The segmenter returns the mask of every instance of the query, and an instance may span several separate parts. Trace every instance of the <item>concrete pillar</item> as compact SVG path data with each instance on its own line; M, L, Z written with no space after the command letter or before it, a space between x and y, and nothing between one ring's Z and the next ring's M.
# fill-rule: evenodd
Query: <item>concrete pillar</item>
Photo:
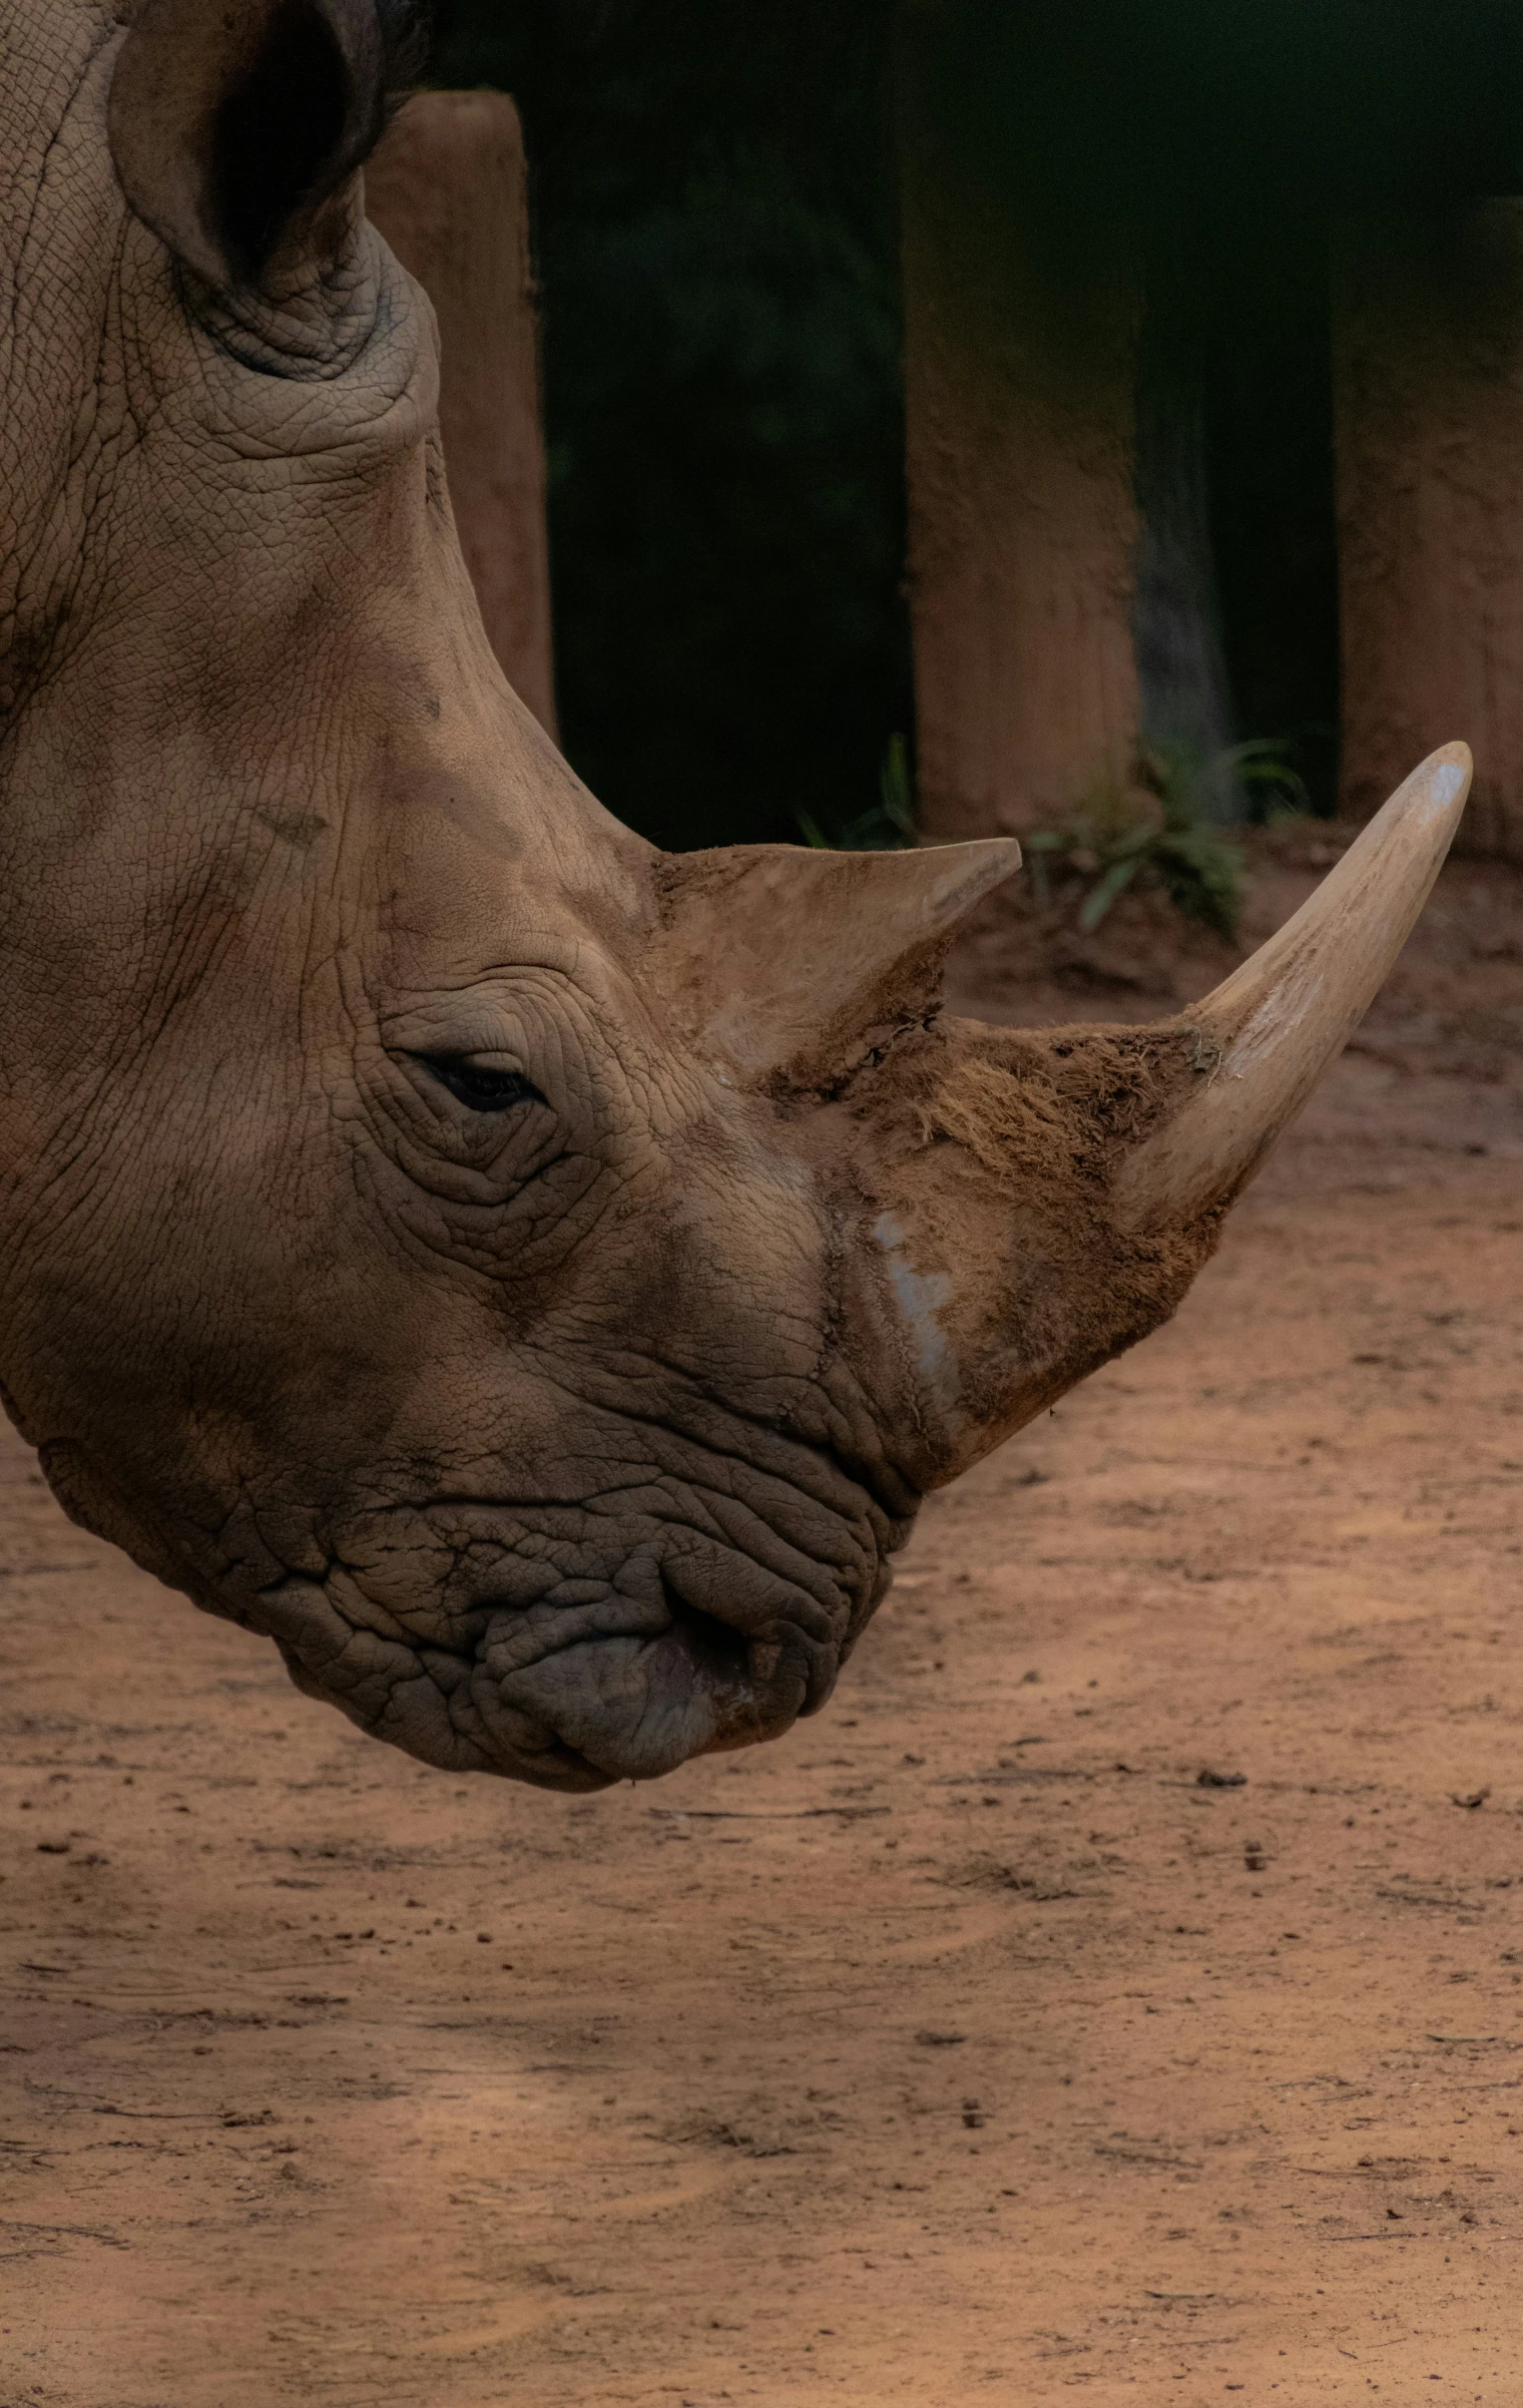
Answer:
M945 11L930 7L901 10L896 71L904 268L910 598L914 639L920 816L925 833L944 838L1027 831L1062 820L1097 779L1126 780L1138 744L1140 702L1132 627L1138 524L1134 485L1140 281L1118 238L1093 228L1034 223L960 155L936 50Z
M1342 799L1349 813L1366 816L1430 748L1455 736L1469 741L1476 755L1476 783L1459 839L1462 848L1523 861L1523 200L1493 200L1446 215L1350 225L1342 231L1334 268L1333 333L1343 695Z
M508 96L489 92L424 92L410 99L365 168L367 212L392 250L429 293L438 318L441 347L441 432L453 509L489 641L512 687L553 736L556 730L537 314L529 245L525 157L517 111Z

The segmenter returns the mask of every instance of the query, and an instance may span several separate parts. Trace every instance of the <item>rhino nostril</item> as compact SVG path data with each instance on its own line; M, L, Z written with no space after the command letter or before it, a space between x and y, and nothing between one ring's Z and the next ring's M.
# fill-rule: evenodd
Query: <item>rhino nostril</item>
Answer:
M757 1717L769 1728L779 1714L789 1721L798 1713L815 1710L831 1692L839 1660L837 1647L781 1614L751 1633L677 1593L663 1569L662 1585L670 1621L669 1643L675 1641L728 1727L740 1728L730 1719L738 1714L754 1734Z
M758 1679L766 1680L780 1651L769 1642L753 1643L744 1632L680 1598L663 1578L663 1586L673 1632L683 1641L694 1662L716 1682L729 1686L753 1686ZM759 1654L770 1654L774 1662L765 1671L758 1661Z

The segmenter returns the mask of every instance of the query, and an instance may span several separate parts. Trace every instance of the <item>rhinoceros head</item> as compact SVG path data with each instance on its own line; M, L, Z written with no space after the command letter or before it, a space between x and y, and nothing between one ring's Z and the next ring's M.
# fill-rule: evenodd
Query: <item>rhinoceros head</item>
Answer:
M428 304L364 222L358 168L383 119L407 26L372 0L142 0L123 25L100 0L12 0L3 133L0 868L0 1374L65 1506L205 1607L275 1638L298 1684L427 1761L582 1789L773 1734L823 1702L921 1498L1170 1312L1214 1243L1222 1214L1374 990L1431 880L1465 789L1462 747L1437 757L1398 795L1298 920L1205 1005L1158 1029L1011 1034L937 1017L939 963L957 919L1019 860L1009 841L872 857L765 848L664 857L603 813L508 690L486 647L453 530L435 427L435 346Z

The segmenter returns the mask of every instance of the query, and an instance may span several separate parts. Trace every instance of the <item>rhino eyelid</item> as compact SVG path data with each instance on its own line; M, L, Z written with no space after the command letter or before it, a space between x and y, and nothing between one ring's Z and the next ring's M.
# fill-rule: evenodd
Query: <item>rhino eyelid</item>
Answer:
M495 1067L465 1054L421 1054L414 1057L422 1068L470 1111L485 1115L502 1114L528 1103L546 1103L544 1095L523 1074Z

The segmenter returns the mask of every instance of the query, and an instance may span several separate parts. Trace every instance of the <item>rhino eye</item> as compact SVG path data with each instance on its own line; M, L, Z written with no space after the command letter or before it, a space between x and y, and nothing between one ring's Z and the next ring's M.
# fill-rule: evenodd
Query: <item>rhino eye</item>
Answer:
M519 1073L496 1069L465 1056L420 1056L423 1067L459 1101L475 1113L501 1114L525 1103L546 1101L539 1090Z

